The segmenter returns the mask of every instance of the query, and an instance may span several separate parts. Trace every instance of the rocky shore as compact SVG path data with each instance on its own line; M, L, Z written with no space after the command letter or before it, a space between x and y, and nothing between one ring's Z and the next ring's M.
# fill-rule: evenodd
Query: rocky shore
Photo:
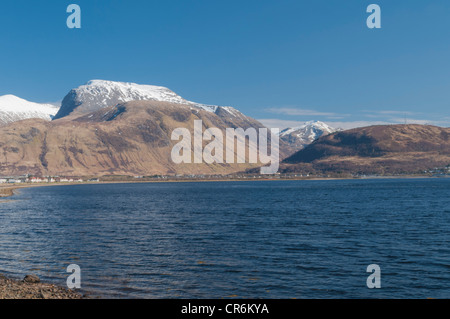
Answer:
M0 299L84 299L84 296L74 291L51 284L41 283L39 277L32 275L28 275L22 280L15 280L7 278L4 275L0 274Z

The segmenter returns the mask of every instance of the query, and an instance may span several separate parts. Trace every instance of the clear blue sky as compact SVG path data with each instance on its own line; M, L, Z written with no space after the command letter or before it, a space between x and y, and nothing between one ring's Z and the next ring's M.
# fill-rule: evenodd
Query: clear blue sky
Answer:
M68 91L92 79L113 80L167 86L187 99L204 103L234 106L246 114L274 125L283 126L314 120L351 126L360 123L408 121L422 121L450 127L450 0L330 0L326 1L276 0L178 0L153 1L149 0L28 0L4 0L0 8L0 95L11 94L36 102L52 102L61 100ZM366 7L372 3L380 4L382 11L382 29L371 30L366 27ZM77 30L66 28L66 7L73 2L81 6L82 13L82 28Z

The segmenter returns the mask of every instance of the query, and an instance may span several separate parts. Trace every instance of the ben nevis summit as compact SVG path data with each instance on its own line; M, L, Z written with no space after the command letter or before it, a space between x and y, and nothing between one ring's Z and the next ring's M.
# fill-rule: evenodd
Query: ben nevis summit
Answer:
M173 130L184 129L194 133L194 123L201 121L203 130L216 129L225 132L227 128L241 128L245 133L249 129L266 129L262 124L232 107L202 104L186 100L167 88L158 86L98 80L93 80L77 88L70 90L63 100L59 109L49 105L41 105L14 98L2 98L2 100L22 101L15 104L7 103L0 109L3 111L0 144L5 146L0 157L0 169L10 175L27 174L46 176L126 175L185 174L226 174L243 171L247 169L263 166L261 162L250 162L246 153L227 153L228 158L235 157L234 165L225 164L220 162L191 164L187 163L177 164L171 158L171 151L177 142L171 139ZM23 107L12 116L11 110L18 110L19 103Z

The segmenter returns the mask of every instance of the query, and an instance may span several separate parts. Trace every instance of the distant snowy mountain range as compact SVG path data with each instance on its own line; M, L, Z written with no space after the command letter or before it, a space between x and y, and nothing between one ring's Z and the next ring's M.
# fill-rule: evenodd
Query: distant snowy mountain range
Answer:
M107 107L130 101L161 101L171 103L189 105L193 108L200 110L204 110L232 118L238 117L242 119L248 119L243 114L233 107L209 105L193 102L186 100L169 89L161 86L143 85L132 83L119 82L99 80L92 80L85 84L70 91L63 100L60 107L49 104L44 104L36 103L25 100L13 95L8 95L0 96L0 125L4 125L10 123L31 118L38 118L48 120L61 118L71 114L78 115L89 113Z
M186 100L167 88L156 86L96 80L69 91L59 107L49 104L33 103L12 95L0 96L0 171L3 175L68 176L97 176L110 175L133 176L226 174L259 171L259 163L219 164L201 163L197 165L178 165L171 160L171 151L177 142L171 139L172 131L181 127L193 132L195 120L201 120L206 128L217 128L223 132L228 128L263 128L263 124L231 107L224 107L197 103ZM280 172L357 174L416 173L448 165L450 156L449 139L450 129L424 125L401 125L371 126L334 133L339 130L317 121L311 121L297 127L286 129L280 132L280 158L285 160L280 167ZM240 154L236 151L233 157L239 159Z
M288 144L294 150L299 150L310 144L320 137L342 130L340 129L336 129L322 122L318 121L309 121L302 125L297 127L292 128L288 128L280 132L280 139Z
M258 121L246 116L233 107L225 107L214 105L209 105L188 101L166 87L100 80L92 80L72 90L63 99L60 108L50 104L33 103L12 95L0 96L0 126L10 123L32 118L38 118L50 121L69 116L72 118L80 116L123 103L134 101L156 101L165 102L175 105L187 105L194 111L207 111L215 114L231 127L263 127ZM280 131L280 137L290 149L289 154L299 150L311 143L319 137L337 131L323 122L308 122L301 126Z

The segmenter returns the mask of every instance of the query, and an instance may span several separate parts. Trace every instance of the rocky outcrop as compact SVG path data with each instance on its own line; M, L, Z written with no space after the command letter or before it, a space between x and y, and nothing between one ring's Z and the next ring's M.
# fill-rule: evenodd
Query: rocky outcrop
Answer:
M86 297L73 290L71 290L56 286L52 284L41 283L39 277L32 275L28 275L22 280L16 280L10 279L0 274L0 299L81 299Z

